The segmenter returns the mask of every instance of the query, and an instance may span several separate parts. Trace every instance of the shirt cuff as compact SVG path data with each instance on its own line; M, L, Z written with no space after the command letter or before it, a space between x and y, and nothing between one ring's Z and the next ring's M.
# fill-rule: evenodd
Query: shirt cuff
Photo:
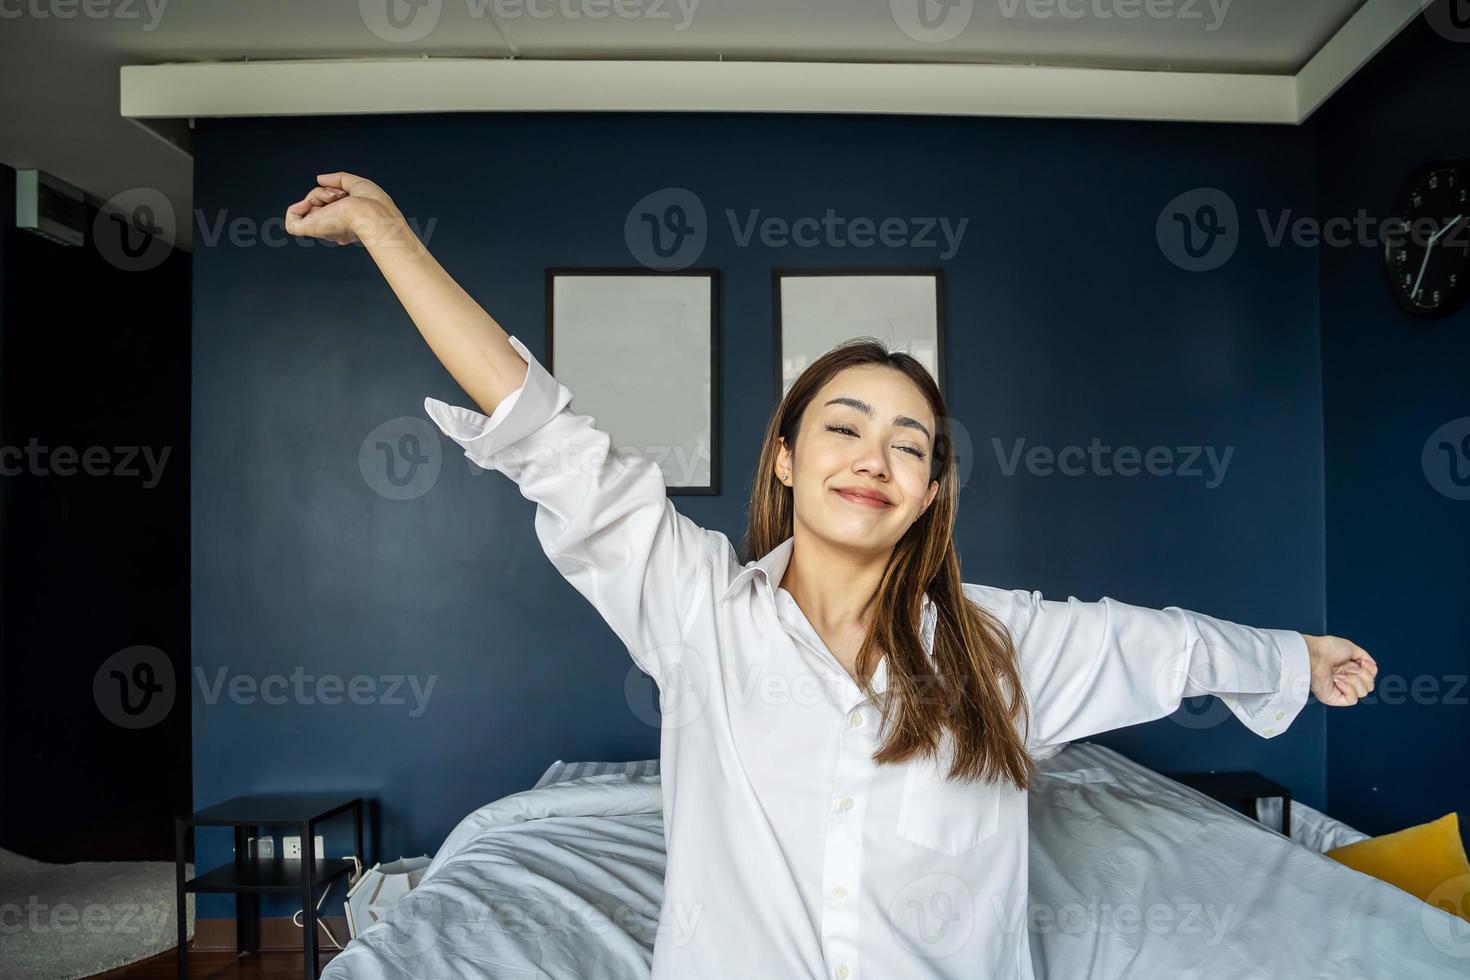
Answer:
M425 411L443 433L461 446L466 456L482 468L498 469L496 457L502 450L537 431L564 409L572 401L573 393L554 378L515 335L508 336L509 344L525 359L528 366L527 374L520 387L503 399L489 416L468 408L452 405L431 397L424 398Z
M1304 637L1297 631L1275 629L1261 629L1273 643L1279 655L1280 668L1277 689L1269 694L1244 697L1237 696L1225 699L1242 723L1263 738L1271 738L1285 731L1306 704L1310 690L1310 658Z

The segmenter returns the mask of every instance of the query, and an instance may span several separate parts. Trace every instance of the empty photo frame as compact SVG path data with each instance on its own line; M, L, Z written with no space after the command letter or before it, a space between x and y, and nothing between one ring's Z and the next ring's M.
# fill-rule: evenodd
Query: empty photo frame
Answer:
M945 393L943 369L943 274L941 269L852 269L779 269L772 271L775 312L775 388L778 401L806 367L841 342L860 336L872 336L887 344L890 349L906 351L926 366Z
M549 268L546 273L547 369L573 393L572 411L593 417L619 451L635 451L659 463L669 495L719 493L718 341L719 271L695 268L666 273L638 269Z

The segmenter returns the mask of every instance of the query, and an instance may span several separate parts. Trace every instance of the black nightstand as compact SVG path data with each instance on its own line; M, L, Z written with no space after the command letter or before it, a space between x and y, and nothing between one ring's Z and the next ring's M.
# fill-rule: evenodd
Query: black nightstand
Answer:
M267 893L298 894L303 902L305 980L318 980L316 903L319 888L354 870L354 863L348 858L315 858L314 836L318 825L351 809L354 816L355 854L368 866L363 850L362 798L330 795L269 795L238 796L176 820L176 874L178 910L178 975L181 980L188 978L187 948L186 893L235 893L237 952L242 955L259 951L260 894ZM234 861L184 880L186 833L199 826L234 826ZM247 854L247 837L258 836L259 827L294 827L302 840L302 859L288 859L280 857L254 858Z
M1229 771L1222 772L1167 774L1169 778L1203 792L1210 797L1244 812L1255 820L1260 821L1257 801L1262 798L1280 798L1282 802L1282 834L1290 838L1290 815L1291 795L1288 789L1254 771ZM1248 804L1248 811L1236 804Z

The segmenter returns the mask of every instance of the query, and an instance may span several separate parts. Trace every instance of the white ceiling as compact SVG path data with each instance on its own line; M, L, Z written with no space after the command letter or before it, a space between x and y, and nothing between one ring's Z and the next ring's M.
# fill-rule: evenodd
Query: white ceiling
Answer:
M187 0L0 0L0 160L14 167L39 167L86 190L99 201L142 185L163 191L182 215L190 212L191 159L118 113L120 66L163 62L440 55L532 59L625 59L986 63L1286 75L1298 72L1360 6L1363 0L808 0L800 5L778 0Z

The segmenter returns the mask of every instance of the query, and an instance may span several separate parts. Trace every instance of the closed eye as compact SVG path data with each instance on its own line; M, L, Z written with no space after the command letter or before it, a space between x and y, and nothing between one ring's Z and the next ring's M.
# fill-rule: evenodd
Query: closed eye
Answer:
M848 425L841 423L830 423L825 426L827 430L856 437L859 434ZM909 453L920 459L926 458L926 453L922 450L916 447L906 446L898 446L899 449Z

